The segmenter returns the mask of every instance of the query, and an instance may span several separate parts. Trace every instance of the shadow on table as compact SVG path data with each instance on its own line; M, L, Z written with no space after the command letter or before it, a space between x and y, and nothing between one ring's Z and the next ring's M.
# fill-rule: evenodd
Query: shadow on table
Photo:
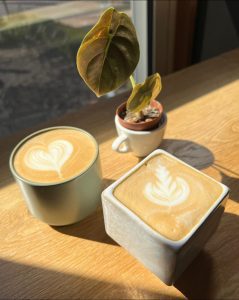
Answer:
M168 152L174 155L188 164L200 170L208 167L213 164L214 160L214 156L212 152L207 148L206 147L195 142L189 141L191 140L169 139L164 139L162 143L160 145L160 149L166 150Z
M63 234L78 237L78 238L90 240L102 243L110 244L113 245L118 246L118 244L111 239L107 234L105 231L104 225L103 214L102 208L98 208L98 210L91 215L85 219L77 223L71 225L63 226L51 226L53 229Z
M229 195L231 200L236 201L234 202L239 202L239 178L237 178L229 176L222 172L220 172L221 174L221 182L225 184L225 185L229 187L230 191ZM239 177L239 174L238 175Z
M74 271L80 275L60 272L42 267L31 266L6 260L0 259L0 298L3 299L82 299L135 299L143 298L152 299L179 299L173 296L164 294L154 290L154 291L143 289L137 286L121 284L93 278L82 275L81 266L75 267ZM114 277L120 281L120 275L115 274L112 278L113 282ZM88 268L91 268L91 260L89 255L89 264ZM100 278L101 276L100 270L95 274L97 274ZM67 271L68 266L66 265L62 267ZM111 263L114 264L118 262L116 261ZM104 254L99 254L99 256Z
M221 182L230 188L230 199L236 202L239 202L239 173L233 171L227 168L226 168L215 162L212 167L220 172L221 176ZM229 173L238 177L234 177L227 174Z
M184 294L189 299L238 299L239 283L239 275L238 271L239 261L238 250L237 252L239 241L239 216L228 213L223 214L220 225L215 233L208 242L203 250L184 272L176 282L174 286ZM207 251L210 247L210 253Z
M188 268L184 272L174 285L177 289L183 293L188 299L210 299L210 288L212 284L213 278L213 258L203 249L201 252Z
M103 214L102 207L99 207L95 212L85 219L77 223L71 225L63 226L51 226L53 229L64 234L73 236L84 239L110 244L118 246L118 244L111 239L105 232ZM113 181L114 180L104 178L103 181L103 188L105 188L110 185Z

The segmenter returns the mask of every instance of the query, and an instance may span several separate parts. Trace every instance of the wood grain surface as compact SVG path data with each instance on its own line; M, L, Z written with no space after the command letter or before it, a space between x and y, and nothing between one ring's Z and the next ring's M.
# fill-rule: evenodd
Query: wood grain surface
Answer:
M126 94L111 101L104 101L38 127L1 141L0 174L0 298L65 299L75 298L88 299L127 299L151 298L158 299L237 299L239 295L239 79L239 49L163 78L163 91L160 98L168 115L168 125L165 138L161 147L225 184L231 188L230 198L218 230L206 245L200 254L187 269L174 286L168 287L107 236L104 230L102 212L101 208L87 219L74 225L62 227L51 227L32 217L27 210L19 189L9 172L8 163L9 154L15 144L26 134L49 125L73 125L87 130L95 136L100 145L100 151L105 187L138 163L138 159L131 154L121 154L111 151L111 144L116 135L113 121L115 107L126 98Z

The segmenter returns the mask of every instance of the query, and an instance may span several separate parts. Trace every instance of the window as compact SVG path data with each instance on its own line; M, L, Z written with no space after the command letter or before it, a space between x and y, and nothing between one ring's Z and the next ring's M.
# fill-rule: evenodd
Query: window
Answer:
M130 1L125 0L119 1L28 1L18 0L14 1L1 1L0 6L0 136L2 137L18 130L32 126L90 103L98 101L77 73L75 62L76 52L85 34L97 20L100 13L108 7L113 6L121 11L125 11L130 14Z

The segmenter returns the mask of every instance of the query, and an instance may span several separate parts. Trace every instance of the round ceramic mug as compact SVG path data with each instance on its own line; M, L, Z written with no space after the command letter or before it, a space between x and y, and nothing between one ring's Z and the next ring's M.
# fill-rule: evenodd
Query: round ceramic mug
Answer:
M32 215L41 220L51 225L59 226L64 225L68 225L80 221L96 210L96 209L100 203L102 187L101 172L99 157L99 147L94 137L87 132L78 128L65 126L60 126L43 129L28 136L19 143L14 149L10 157L10 169L15 179L19 185L25 199L28 208ZM96 155L92 163L87 169L71 179L58 183L36 183L25 179L17 173L14 167L14 157L20 147L27 141L37 135L55 129L72 129L81 131L88 135L93 141L96 147Z
M148 131L138 131L130 130L124 127L120 124L118 120L118 116L115 116L115 123L118 135L112 144L112 149L120 153L124 153L132 151L136 156L140 157L144 157L151 153L153 150L157 149L161 142L163 138L165 132L167 121L167 117L164 112L162 116L162 121L156 129Z

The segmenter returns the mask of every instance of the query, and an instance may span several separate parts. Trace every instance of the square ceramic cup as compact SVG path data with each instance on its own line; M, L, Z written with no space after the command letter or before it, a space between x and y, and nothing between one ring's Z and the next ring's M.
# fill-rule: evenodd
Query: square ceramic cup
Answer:
M139 168L148 160L157 154L164 153L174 158L195 171L200 173L209 178L210 177L197 170L171 155L165 151L161 150L156 150L138 164L118 180L102 192L102 200L104 217L105 229L108 235L137 259L147 268L153 272L157 276L167 285L172 285L197 255L207 241L215 231L219 223L224 210L227 198L228 198L229 190L226 186L218 182L222 188L221 194L214 203L197 224L193 227L189 233L180 240L176 241L170 240L154 230L133 212L114 197L113 193L116 187Z

